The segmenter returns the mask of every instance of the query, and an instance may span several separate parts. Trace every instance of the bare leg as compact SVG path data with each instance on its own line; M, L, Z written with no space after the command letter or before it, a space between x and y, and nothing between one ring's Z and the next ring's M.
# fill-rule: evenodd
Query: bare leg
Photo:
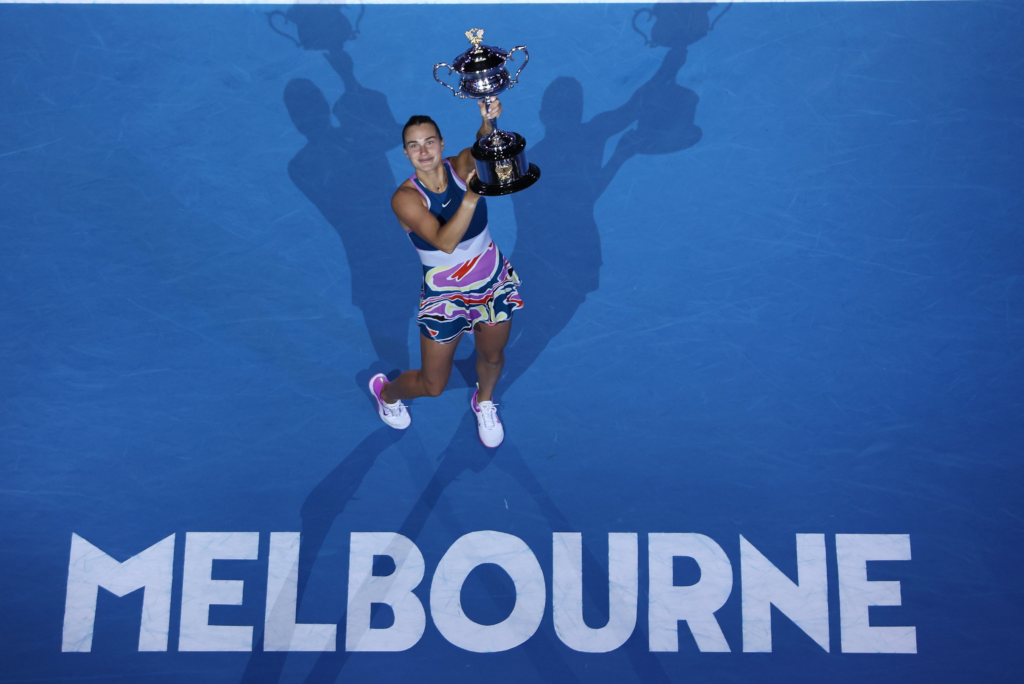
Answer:
M511 328L511 320L490 326L478 323L475 327L475 346L477 353L477 361L476 366L479 382L478 401L493 401L493 391L500 377L505 362L504 349L509 339Z
M455 352L458 345L458 338L449 343L443 344L420 335L421 349L421 369L404 371L396 380L385 385L380 393L386 403L426 396L436 397L440 395L447 384L451 371Z

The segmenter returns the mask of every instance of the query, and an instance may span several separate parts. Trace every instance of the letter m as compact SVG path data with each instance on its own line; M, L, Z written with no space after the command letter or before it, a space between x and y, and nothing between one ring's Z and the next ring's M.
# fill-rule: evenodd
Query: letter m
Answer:
M171 535L138 554L120 563L89 542L76 534L72 534L63 631L62 652L91 652L98 592L99 586L120 597L144 587L144 592L138 651L166 651L168 639L175 535Z

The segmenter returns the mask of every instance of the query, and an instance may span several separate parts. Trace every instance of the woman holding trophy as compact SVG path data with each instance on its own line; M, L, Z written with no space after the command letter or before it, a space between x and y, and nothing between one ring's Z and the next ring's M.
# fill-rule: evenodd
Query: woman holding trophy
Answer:
M412 420L402 401L425 396L439 396L448 382L458 341L464 333L475 333L479 385L470 402L477 419L479 439L486 447L497 447L505 436L492 395L504 365L504 348L508 342L513 312L523 306L518 293L519 277L492 241L487 226L486 200L469 187L477 172L471 148L464 149L456 157L444 158L445 142L435 122L426 116L412 116L403 129L403 150L416 172L395 191L391 204L396 217L417 250L423 264L424 278L417 321L421 332L421 369L405 371L392 383L381 373L370 379L370 390L376 400L379 415L388 426L404 430ZM479 102L483 121L477 133L477 141L492 132L491 120L501 115L501 103L492 98L489 105Z
M480 440L486 447L497 447L505 437L492 395L504 365L504 350L509 338L513 312L524 305L518 294L519 277L492 241L488 229L485 196L504 195L526 189L537 181L541 171L526 160L525 141L520 134L499 130L495 124L502 111L497 95L515 85L530 56L523 45L508 51L482 44L483 30L475 28L464 33L472 46L450 63L435 64L433 78L457 97L478 100L482 121L473 146L448 159L444 158L444 140L435 121L423 115L410 118L403 130L403 150L416 172L395 191L391 205L403 229L407 232L423 263L424 279L417 321L421 332L421 369L406 371L390 384L382 373L371 378L370 385L381 419L393 428L406 429L412 420L401 400L440 395L450 378L457 342L464 332L475 333L477 388L469 402L476 416ZM460 73L458 90L437 77L441 66ZM526 59L513 77L505 66L519 50Z

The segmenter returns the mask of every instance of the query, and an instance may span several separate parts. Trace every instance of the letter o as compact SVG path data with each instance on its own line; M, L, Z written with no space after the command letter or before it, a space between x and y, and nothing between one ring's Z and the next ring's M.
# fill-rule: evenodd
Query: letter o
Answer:
M536 632L543 617L546 601L546 586L542 570L532 550L519 537L495 531L479 531L464 535L453 543L438 565L433 576L430 595L431 616L437 628L450 643L465 650L482 653L505 651L522 644ZM462 612L461 591L464 582L472 570L481 564L495 564L502 568L511 578L515 586L516 598L512 613L502 622L492 625L483 625L473 621Z

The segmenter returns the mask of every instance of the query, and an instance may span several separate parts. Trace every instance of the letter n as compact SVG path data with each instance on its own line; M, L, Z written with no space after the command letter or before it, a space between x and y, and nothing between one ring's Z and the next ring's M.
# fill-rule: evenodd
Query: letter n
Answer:
M772 605L791 620L823 649L829 651L828 597L825 542L824 534L796 534L797 568L798 583L794 583L745 538L740 535L742 596L743 652L772 652L771 611Z
M63 633L62 652L91 652L98 592L100 586L120 598L143 587L144 592L139 641L139 651L166 651L168 642L175 535L170 536L123 562L118 562L98 548L76 534L72 534Z

